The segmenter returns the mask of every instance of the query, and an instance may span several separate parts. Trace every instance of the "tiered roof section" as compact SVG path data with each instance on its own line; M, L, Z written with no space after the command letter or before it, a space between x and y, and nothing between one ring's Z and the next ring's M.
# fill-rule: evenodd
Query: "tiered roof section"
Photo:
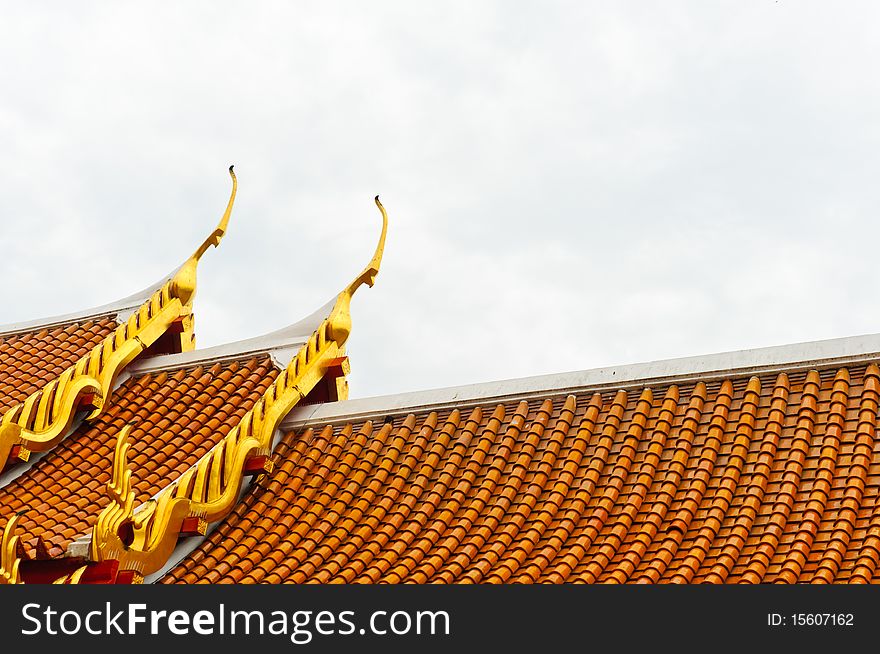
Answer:
M299 408L283 424L284 435L274 455L274 467L202 543L163 575L162 583L655 583L870 582L880 580L880 447L876 439L880 376L880 337L873 336L560 375Z
M0 583L132 583L162 567L182 537L203 534L208 524L225 516L232 509L250 476L268 471L277 426L295 404L346 399L348 363L344 348L351 329L350 301L361 284L372 285L379 270L387 227L386 211L375 198L382 217L382 231L374 256L362 272L328 304L298 323L267 336L199 351L184 346L159 350L140 334L133 337L145 356L126 358L91 398L89 419L68 427L57 447L0 477L0 510L7 517L0 561ZM195 287L195 266L207 247L224 235L233 199L214 234L169 281L153 290L149 300L129 316L124 325L139 327L156 318L166 305L155 305L155 297L189 307ZM104 364L109 356L94 357L93 351L107 352L120 341L118 327L83 358ZM95 377L81 359L75 364L74 379ZM66 370L61 379L48 382L64 387ZM24 405L40 404L39 398ZM186 318L192 311L179 311Z

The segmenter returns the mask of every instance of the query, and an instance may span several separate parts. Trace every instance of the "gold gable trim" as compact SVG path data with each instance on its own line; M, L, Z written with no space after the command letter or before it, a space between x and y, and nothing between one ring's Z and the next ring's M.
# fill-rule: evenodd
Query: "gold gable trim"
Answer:
M361 274L339 294L329 314L256 404L229 433L226 437L186 473L138 510L134 510L134 493L131 487L131 472L128 468L128 428L120 432L114 455L113 476L107 487L111 502L100 514L92 533L89 557L95 561L117 559L121 569L148 575L161 569L171 555L188 518L214 523L229 514L237 501L248 461L251 457L270 454L274 434L287 413L323 379L328 370L344 356L344 347L351 330L350 300L361 284L373 285L381 263L387 229L387 215L377 196L374 200L382 215L382 230L374 256Z

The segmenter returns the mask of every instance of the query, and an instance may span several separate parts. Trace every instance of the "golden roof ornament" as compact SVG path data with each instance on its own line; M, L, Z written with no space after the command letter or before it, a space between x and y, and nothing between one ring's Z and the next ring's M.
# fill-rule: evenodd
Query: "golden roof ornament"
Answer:
M364 284L373 285L381 264L388 224L387 214L377 195L375 202L382 216L382 229L373 257L360 274L338 294L328 316L321 322L264 394L221 441L175 482L164 489L152 500L135 510L130 473L127 466L127 427L119 435L113 463L113 476L107 487L111 502L101 513L91 535L89 557L94 561L119 560L120 570L132 571L145 576L160 570L172 554L182 533L189 533L188 524L198 524L197 531L203 534L208 523L219 521L232 510L238 498L245 474L255 460L263 460L268 469L274 436L281 422L294 406L322 381L332 368L342 365L345 370L345 344L351 332L350 302L355 292Z
M88 410L87 420L93 420L101 413L111 393L118 375L132 361L177 324L179 351L188 351L194 348L193 311L192 303L196 288L196 272L200 258L211 245L216 247L226 233L237 189L237 181L231 165L228 171L232 179L232 189L227 206L216 228L186 262L132 314L98 345L55 379L32 394L21 403L11 407L0 418L0 472L13 460L27 461L31 453L47 451L69 433L78 411Z

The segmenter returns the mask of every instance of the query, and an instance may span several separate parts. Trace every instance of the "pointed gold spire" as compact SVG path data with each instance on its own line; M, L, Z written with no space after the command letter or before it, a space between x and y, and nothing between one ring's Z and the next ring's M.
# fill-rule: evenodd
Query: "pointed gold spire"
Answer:
M195 293L196 287L196 271L200 259L210 246L218 246L226 232L234 203L237 190L237 179L233 170L234 166L230 165L229 172L232 182L232 188L226 209L214 231L209 235L201 245L183 265L174 276L172 280L172 287L175 293L185 303L190 302Z
M343 292L352 297L356 290L365 283L371 287L375 284L375 279L379 271L384 251L388 222L387 214L377 194L374 199L375 204L380 210L382 218L382 226L379 240L372 258L368 264L364 269Z
M206 239L202 244L194 253L191 258L198 261L208 248L212 245L216 247L219 245L226 232L237 192L237 179L234 172L234 165L230 165L228 170L232 181L232 187L227 206L216 228Z
M336 303L329 317L329 334L341 347L346 342L351 330L352 323L350 313L350 302L354 294L361 285L366 284L372 287L380 268L383 255L388 224L387 212L381 203L378 194L374 200L382 215L382 227L379 239L373 257L361 273L338 295Z

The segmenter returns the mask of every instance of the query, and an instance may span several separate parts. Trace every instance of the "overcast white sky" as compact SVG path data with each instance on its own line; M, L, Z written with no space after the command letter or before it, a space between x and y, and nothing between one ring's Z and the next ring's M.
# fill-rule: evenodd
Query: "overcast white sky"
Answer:
M372 253L379 224L371 196L380 193L391 221L383 269L374 288L361 290L353 306L352 397L364 396L880 331L880 272L877 261L880 148L880 7L875 3L798 2L734 2L410 3L62 3L51 11L26 3L4 3L0 34L0 216L2 227L0 324L64 313L112 301L149 285L180 263L211 230L226 203L230 162L239 174L239 194L227 239L202 261L195 311L200 348L261 334L294 322L328 300L358 272Z

